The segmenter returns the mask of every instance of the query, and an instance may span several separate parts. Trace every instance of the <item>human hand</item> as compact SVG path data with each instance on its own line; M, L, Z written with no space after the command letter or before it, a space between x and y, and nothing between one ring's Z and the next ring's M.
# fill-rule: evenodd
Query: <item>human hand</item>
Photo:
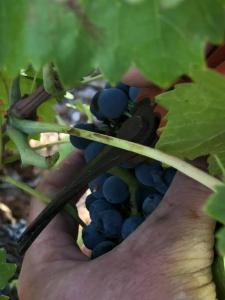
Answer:
M118 246L106 254L92 261L82 253L75 243L77 232L77 227L71 219L63 214L58 214L35 241L25 255L19 280L19 292L20 300L50 300L55 299L70 300L74 299L85 300L115 300L119 299L128 300L162 300L171 299L212 300L216 299L215 290L212 280L211 267L213 256L213 241L214 223L202 212L202 207L210 192L208 189L182 174L178 173L160 205L154 212L137 230ZM52 172L43 180L39 187L41 191L51 196L72 180L73 174L83 167L84 163L82 153L78 151L70 156L59 169ZM31 207L30 220L34 219L44 206L35 199Z

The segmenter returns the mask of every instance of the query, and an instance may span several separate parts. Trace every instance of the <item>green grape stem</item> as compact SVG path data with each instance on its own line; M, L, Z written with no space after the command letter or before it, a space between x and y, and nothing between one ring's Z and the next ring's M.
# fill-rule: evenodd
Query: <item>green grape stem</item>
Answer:
M80 129L71 128L67 126L61 125L44 123L40 123L32 121L25 120L13 119L12 123L14 126L28 134L38 133L43 132L52 132L65 133L85 138L94 141L100 142L110 146L116 147L125 150L144 156L148 157L161 162L174 168L186 175L197 181L207 187L213 191L216 191L216 186L224 184L220 180L214 177L192 165L178 158L163 152L157 149L145 146L128 141L94 132L90 132L86 130Z

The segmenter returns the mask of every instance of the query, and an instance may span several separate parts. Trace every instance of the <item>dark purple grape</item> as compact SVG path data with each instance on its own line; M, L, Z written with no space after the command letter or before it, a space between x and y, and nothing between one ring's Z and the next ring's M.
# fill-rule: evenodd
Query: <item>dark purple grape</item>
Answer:
M105 118L101 113L99 110L98 103L98 99L100 95L100 92L97 92L93 98L90 105L90 110L91 112L98 120L103 121L105 120Z
M87 248L92 250L94 248L101 242L105 241L106 240L104 236L100 233L97 230L96 226L92 223L84 227L82 234L82 236L84 244Z
M169 186L171 185L169 184L171 184L173 180L175 175L176 175L176 169L170 167L166 169L165 168L163 175L163 179L165 183Z
M114 242L110 241L105 241L100 243L93 249L92 254L92 259L96 258L112 250L116 245Z
M159 163L155 162L154 162L150 164L145 164L145 163L138 165L135 169L135 173L136 177L141 184L151 187L153 187L158 191L159 188L160 190L160 192L166 193L164 192L168 189L167 188L162 179L163 171L163 169Z
M105 146L104 144L97 142L92 142L92 144L91 142L85 150L84 153L85 161L88 162L95 158L103 149Z
M122 238L125 239L133 232L134 232L139 225L144 221L144 218L139 216L131 216L124 221L121 232Z
M108 202L115 204L119 204L125 202L129 197L129 188L125 182L118 177L116 176L111 176L104 182L103 189L103 194Z
M136 194L136 200L137 206L139 211L142 212L142 206L144 201L150 193L151 191L147 188L142 187L140 188L139 189Z
M91 204L89 208L90 215L91 219L94 223L96 223L98 222L99 214L100 212L113 209L113 206L103 198L99 199L98 199Z
M121 230L123 222L123 218L120 213L116 210L114 209L110 209L112 210L106 210L99 213L97 227L100 232L107 238L119 238L121 234Z
M142 207L143 213L145 216L149 216L156 208L160 203L162 199L162 195L161 195L157 193L152 193L148 195L144 201Z
M145 184L143 185L148 185L152 184L152 175L153 173L162 176L163 172L163 169L159 162L153 162L153 163L146 164L148 163L143 163L139 165L135 168L135 174L140 183Z
M98 102L100 112L107 118L110 119L116 119L122 116L126 111L128 107L128 102L129 100L127 95L121 90L117 88L111 88L104 90L100 95Z
M106 179L110 177L112 175L110 175L106 173L107 174L104 174L100 175L90 182L89 183L88 185L89 187L92 191L96 191L103 195L102 190L103 185Z
M91 194L86 197L85 204L87 209L89 210L91 205L97 200L100 199L104 198L103 197L102 193L96 192L95 192Z
M140 88L134 87L130 87L129 90L129 96L131 100L136 101L137 98L140 92Z
M120 82L117 83L116 88L120 89L121 90L127 94L128 96L129 92L129 88L131 88L126 84L120 81Z

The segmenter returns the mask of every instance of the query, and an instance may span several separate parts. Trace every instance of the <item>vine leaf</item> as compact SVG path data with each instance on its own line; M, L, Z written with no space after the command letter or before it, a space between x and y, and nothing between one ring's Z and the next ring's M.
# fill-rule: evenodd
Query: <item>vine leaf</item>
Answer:
M56 113L54 107L56 104L56 98L52 98L50 99L39 106L37 110L37 114L39 118L40 121L45 122L53 123L55 120Z
M6 260L6 251L4 249L0 249L0 289L3 288L12 277L15 273L16 269L16 265L11 263L7 263Z
M206 210L207 214L214 218L216 220L225 225L225 200L224 202L225 196L225 185L221 185L216 188L216 192L210 196L205 207L205 212Z
M162 94L157 97L157 102L168 110L167 119L168 121L166 126L163 130L158 143L157 148L166 152L182 158L192 160L200 156L209 155L217 155L222 163L225 164L225 133L224 129L225 111L225 78L221 75L210 70L206 71L194 71L192 77L195 83L179 84L172 91ZM220 174L221 171L213 157L208 159L209 165L209 171L213 174Z
M204 208L205 212L211 217L217 221L225 225L225 200L224 202L225 196L225 185L221 185L216 188L216 192L211 195L208 200ZM216 235L217 239L217 245L220 255L225 256L225 226L224 226L219 230Z
M204 66L204 46L209 40L218 43L222 42L224 33L224 16L222 3L218 0L214 1L206 0L184 0L180 4L168 9L162 7L161 0L143 1L135 5L129 4L125 1L115 1L112 8L111 2L107 0L100 0L98 1L89 1L90 11L90 15L98 25L103 30L104 38L97 54L97 59L104 74L113 81L116 81L126 70L133 63L141 70L144 75L160 86L168 86L178 77L183 74L190 74L190 67L194 65ZM103 12L100 17L98 12Z
M11 81L6 73L7 72L0 72L0 123L2 123L4 118L4 116L6 112L9 105L8 99L9 97L9 93L11 82Z
M173 7L179 4L183 1L185 0L161 0L161 4L163 7L167 7L168 8Z
M167 8L161 4L170 1L166 0L137 1L136 6L124 0L112 2L107 0L91 1L93 0L79 1L84 12L100 33L98 38L94 38L85 28L72 10L68 8L65 1L51 0L53 1L37 0L30 1L22 0L0 1L0 18L1 22L0 35L1 44L5 46L0 48L0 69L5 68L12 76L16 75L21 68L26 68L28 63L33 65L36 70L40 70L46 63L54 63L64 84L70 87L79 82L81 78L91 72L93 68L99 67L111 81L117 81L131 65L136 65L144 75L160 86L169 86L179 75L190 74L190 70L193 65L204 67L204 50L207 42L222 43L224 39L225 26L224 19L224 0L172 0L177 5Z
M70 153L74 152L74 148L72 144L70 142L68 137L70 136L66 136L65 141L67 140L69 142L64 144L59 145L58 151L59 155L59 159L57 161L56 166L58 166Z

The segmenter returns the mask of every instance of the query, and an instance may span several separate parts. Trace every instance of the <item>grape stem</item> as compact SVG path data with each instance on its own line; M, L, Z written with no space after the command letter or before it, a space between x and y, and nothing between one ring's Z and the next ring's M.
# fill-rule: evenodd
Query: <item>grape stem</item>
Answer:
M74 128L70 128L67 126L55 124L44 123L40 123L32 121L15 119L16 118L12 119L12 124L19 129L24 132L28 134L33 134L43 132L49 132L68 133L66 134L82 137L90 140L99 142L128 151L157 160L176 169L182 173L195 180L207 187L215 192L218 185L223 185L223 182L216 178L177 157L167 154L157 149L146 146L114 137L109 136L94 132L90 132L86 130Z
M18 188L31 196L36 198L40 200L43 203L47 205L47 204L51 202L51 199L44 194L32 188L26 184L15 179L9 176L0 176L0 180L4 182L6 182ZM77 209L72 206L71 204L67 204L64 208L64 211L73 217L78 223L80 225L83 227L86 225L79 217L78 214Z
M80 82L83 84L87 84L93 81L103 79L103 75L101 74L99 74L95 76L90 76L84 77L82 81Z

